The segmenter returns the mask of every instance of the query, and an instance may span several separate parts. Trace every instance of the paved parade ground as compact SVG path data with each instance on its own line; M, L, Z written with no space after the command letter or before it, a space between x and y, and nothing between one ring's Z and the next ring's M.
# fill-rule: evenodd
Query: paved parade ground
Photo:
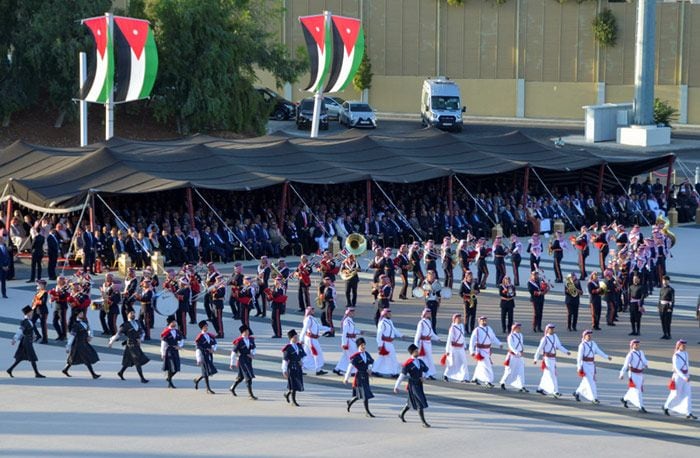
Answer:
M530 331L531 310L523 287L518 289L515 318L522 322L526 346L526 381L529 394L441 381L442 368L438 365L438 380L425 384L429 405L425 416L433 428L422 428L415 411L409 411L405 425L396 416L405 402L405 391L393 395L393 379L373 378L375 398L369 404L376 418L366 418L359 403L347 414L344 401L350 398L350 387L331 371L340 357L339 338L320 338L326 355L326 376L306 375L306 391L297 395L301 407L292 407L282 398L286 384L281 375L281 348L287 340L272 339L269 318L251 318L258 348L254 364L257 377L253 386L259 401L249 400L243 388L235 398L227 391L236 374L228 368L231 340L237 336L238 324L225 306L225 337L220 343L215 359L219 373L212 378L213 396L194 388L192 378L198 374L193 348L194 324L188 327L190 337L181 353L184 369L174 379L177 390L168 389L160 368L159 340L142 345L151 360L144 372L150 383L141 385L133 368L126 372L126 382L118 379L122 347L107 348L107 337L102 337L96 310L87 315L96 335L92 342L102 359L95 368L103 377L93 381L84 366L73 367L70 379L61 374L67 353L49 324L49 345L34 344L45 379L34 379L29 363L21 363L11 379L3 370L11 365L14 348L9 344L21 317L21 307L30 303L35 286L25 283L27 272L18 264L18 279L8 283L8 298L0 301L0 456L64 456L69 457L116 456L306 456L393 455L460 454L483 457L510 456L668 456L695 453L700 443L700 422L662 415L661 407L667 395L675 339L687 338L693 384L700 364L700 331L694 313L700 288L700 273L697 263L700 229L696 226L673 228L678 241L667 267L677 294L671 341L662 341L655 296L648 300L640 339L650 364L644 388L647 415L619 404L628 383L617 378L628 348L629 314L621 314L617 327L605 327L593 337L614 360L596 365L600 406L575 401L571 395L579 382L575 367L575 353L582 330L590 326L586 295L582 300L577 334L566 330L563 286L558 283L546 299L544 322L555 322L560 340L573 354L557 358L561 400L534 394L541 372L531 359L541 335ZM392 303L394 323L406 337L397 346L402 361L423 307L418 299L401 300ZM369 338L368 351L376 356L374 313L369 294L369 274L362 274L356 322ZM502 341L493 266L490 261L489 288L480 295L479 315L488 315L497 335ZM296 282L291 282L287 312L283 317L283 330L300 329L303 316L296 312ZM451 314L462 309L456 294L440 307L437 332L444 341ZM496 349L493 359L497 382L503 371L504 351ZM342 318L344 284L339 281L336 327ZM565 255L565 274L576 267L573 253ZM154 336L158 336L166 320L157 315ZM433 345L436 365L444 344ZM551 262L545 254L545 271L553 279ZM218 266L223 274L231 273L231 264ZM589 271L595 269L596 252L589 259ZM527 274L525 261L520 273L522 285ZM247 261L245 271L253 273L255 263ZM697 384L693 385L696 404L700 402ZM199 320L205 316L200 303ZM103 282L98 275L94 287ZM298 259L288 258L293 267Z

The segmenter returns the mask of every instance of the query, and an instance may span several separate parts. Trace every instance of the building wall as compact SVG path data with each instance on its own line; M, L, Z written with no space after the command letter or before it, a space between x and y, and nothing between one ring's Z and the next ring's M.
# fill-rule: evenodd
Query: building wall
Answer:
M562 4L554 0L508 0L502 6L486 0L466 0L463 6L450 6L442 0L269 0L283 6L285 13L278 26L280 38L292 52L304 44L298 17L328 10L338 14L362 18L366 37L366 48L374 75L369 101L380 111L417 113L422 79L437 75L448 76L460 85L469 114L488 116L517 116L518 80L524 80L521 109L526 117L584 119L581 106L599 102L599 85L606 102L631 102L633 93L636 3L610 3L606 0L568 1ZM657 3L656 52L656 71L657 97L668 101L676 108L680 107L681 85L688 86L687 123L700 124L700 4L684 3ZM618 21L618 41L614 47L602 48L595 43L591 23L600 8L610 8ZM309 81L306 75L291 88L292 99L297 100L307 95L298 90ZM350 99L360 98L360 94L351 87L339 96ZM261 74L261 83L269 85L274 84L269 76Z

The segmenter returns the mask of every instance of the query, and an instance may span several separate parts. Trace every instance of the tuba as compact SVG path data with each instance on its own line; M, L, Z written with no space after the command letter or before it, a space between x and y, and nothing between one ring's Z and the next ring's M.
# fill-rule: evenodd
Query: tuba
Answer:
M574 282L571 276L567 276L565 288L567 294L572 297L578 297L579 293L579 291Z
M348 253L355 255L357 257L363 254L366 250L367 243L365 237L358 233L353 233L348 236L345 241L345 247Z
M670 226L670 220L666 216L660 215L656 218L656 224L663 224L663 228L661 230L662 233L668 237L671 241L671 248L676 244L676 238L675 234L668 229Z

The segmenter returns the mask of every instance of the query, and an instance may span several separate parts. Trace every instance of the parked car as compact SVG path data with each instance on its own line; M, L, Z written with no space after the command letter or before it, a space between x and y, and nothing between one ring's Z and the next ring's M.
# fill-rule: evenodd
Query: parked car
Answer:
M329 119L339 120L342 109L342 104L346 101L339 97L333 97L325 96L324 99L328 112Z
M270 111L269 118L277 120L289 120L295 118L297 109L296 104L290 101L285 99L275 92L268 88L259 87L255 89L263 98L265 102L269 107Z
M343 103L343 110L340 115L339 122L349 128L357 127L377 128L377 122L376 115L373 109L366 103L358 101L348 101Z
M314 108L314 98L307 98L299 102L296 118L296 124L298 129L311 128ZM328 111L324 100L322 103L321 112L319 120L319 130L328 130L329 126Z

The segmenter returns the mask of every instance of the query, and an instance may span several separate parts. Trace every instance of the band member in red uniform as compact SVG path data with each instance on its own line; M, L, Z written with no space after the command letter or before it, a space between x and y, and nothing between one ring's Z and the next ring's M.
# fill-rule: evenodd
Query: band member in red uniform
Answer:
M168 383L168 388L176 388L172 382L173 376L180 371L181 365L180 360L179 349L183 347L185 336L177 328L175 317L169 316L166 319L167 325L161 334L161 357L163 361L162 370L167 373L166 379Z
M138 287L138 281L135 275L135 269L129 268L126 276L124 282L121 302L122 306L121 314L124 323L128 320L128 313L133 310L134 310L133 305L135 301L135 297Z
M580 271L581 278L585 278L587 276L585 263L590 251L589 250L589 236L587 232L588 228L582 225L580 234L576 237L575 241L575 245L578 252L578 263Z
M102 335L107 335L111 336L117 333L117 318L119 314L119 305L121 296L113 281L113 276L110 272L105 275L105 281L100 289L103 300L103 306L99 313L101 323L103 330Z
M65 277L61 275L62 276L57 277L57 285L49 292L52 302L54 302L53 325L58 337L54 340L61 341L67 339L68 324L67 321L67 314L68 306L67 301L70 289Z
M151 287L151 281L148 279L144 279L141 283L141 289L136 293L135 298L140 304L139 321L143 324L145 335L144 341L151 341L150 334L151 324L153 321L153 291Z
M36 340L40 340L40 343L44 344L48 343L48 307L47 303L48 297L48 293L46 290L46 280L40 279L36 281L37 287L37 291L34 296L32 303L32 310L33 312L31 320L34 327L34 331L36 336ZM41 333L39 331L36 326L36 320L40 321Z
M178 281L179 287L174 294L178 301L178 309L176 313L177 326L185 339L187 336L187 316L189 305L191 302L191 291L189 282L185 276Z
M261 256L260 263L257 269L258 274L257 278L258 284L258 291L256 297L256 304L257 312L255 316L259 316L266 317L267 305L268 299L264 291L269 288L269 281L271 273L271 268L267 256ZM263 308L259 308L261 304Z
M209 290L211 288L216 284L220 276L220 274L215 267L214 263L210 262L207 265L208 272L205 279L204 286L206 288L206 292L204 294L204 308L207 315L208 320L212 322L216 322L216 312L214 308L211 303L212 297Z
M216 333L216 338L224 338L223 313L224 303L224 299L226 292L226 286L223 281L219 281L210 288L210 304L215 316L214 326Z
M420 285L422 285L424 280L424 276L423 272L421 268L421 260L422 256L421 253L420 243L415 240L409 249L409 255L411 270L413 274L412 289L414 289Z
M312 267L309 263L305 254L300 257L300 263L295 272L296 276L299 278L298 301L298 311L302 313L305 311L306 307L312 306L310 298L309 288L311 284L311 279Z
M283 277L280 275L275 278L273 288L271 291L271 322L273 333L273 338L282 338L281 314L285 312L287 297L283 283L284 281Z
M453 269L451 240L450 236L445 236L443 240L441 248L441 259L443 271L445 275L444 287L452 288L453 284Z
M68 298L67 301L71 309L71 315L69 321L69 329L72 329L74 323L79 312L82 311L86 311L90 305L91 301L89 295L85 294L81 285L77 283L73 283L71 293Z
M377 308L375 315L375 324L378 324L379 320L382 310L390 307L389 301L391 296L391 292L392 288L388 277L383 274L380 278L381 285L379 289L379 293L378 297Z
M242 270L243 268L241 262L234 263L234 272L227 285L231 288L231 295L229 301L230 306L234 320L240 319L240 304L238 300L240 291L243 285L244 274Z
M189 324L197 324L197 305L198 297L201 292L202 286L202 279L196 272L193 265L187 265L185 269L186 274L185 274L190 286L191 294L191 301L188 307L188 310L190 319Z
M408 280L408 274L410 267L410 263L408 255L408 249L406 245L402 244L399 249L399 253L394 260L395 266L397 269L402 280L402 286L399 295L399 299L407 300Z
M336 288L330 276L326 276L324 279L324 283L325 287L323 291L322 299L324 307L324 315L325 319L321 323L331 329L323 334L326 337L335 337L335 330L333 322L333 313L336 307Z

